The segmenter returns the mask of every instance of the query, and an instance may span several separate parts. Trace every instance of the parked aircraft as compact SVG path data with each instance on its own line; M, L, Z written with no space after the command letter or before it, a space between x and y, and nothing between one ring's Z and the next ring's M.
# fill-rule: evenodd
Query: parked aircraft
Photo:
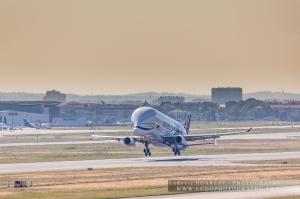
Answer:
M50 123L44 123L40 122L32 123L25 119L24 120L24 127L34 128L39 129L51 129L52 127Z
M0 123L0 129L1 131L10 130L10 127L8 126L6 126L8 125L4 123Z

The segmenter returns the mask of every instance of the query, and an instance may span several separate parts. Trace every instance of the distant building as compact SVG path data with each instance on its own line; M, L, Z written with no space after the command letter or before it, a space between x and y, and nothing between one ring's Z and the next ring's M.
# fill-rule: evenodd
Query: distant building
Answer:
M47 101L55 101L63 103L66 103L66 95L58 91L54 90L50 91L47 91L45 97L44 95L44 99L42 100Z
M296 121L300 121L300 103L291 103L289 104L275 104L271 105L271 108L274 110L276 110L280 120L285 121L292 121L290 122Z
M165 103L169 103L174 104L179 103L183 103L185 102L185 98L181 96L160 96L156 101L155 99L156 103L156 104L161 105L159 104Z
M10 110L8 111L23 112L30 113L43 114L47 114L49 118L49 122L54 118L59 116L60 109L59 105L60 103L59 102L47 101L0 101L0 111L5 111Z
M24 120L26 120L33 123L38 122L49 122L49 114L33 113L16 111L6 110L4 111L0 111L0 123L3 123L11 127L22 126L24 125Z
M54 119L53 126L61 127L72 126L70 127L81 126L86 126L88 122L92 122L95 126L104 125L116 125L121 122L122 123L129 123L130 121L131 115L134 110L140 106L125 104L114 104L84 103L78 102L72 101L74 102L69 102L61 106L61 112L60 117Z
M122 101L117 104L134 105L140 106L144 104L144 102L139 100L125 100L127 101Z
M214 103L221 104L225 104L226 102L233 101L239 101L243 99L242 88L234 88L228 87L226 88L212 88L212 94L211 92L212 98L212 102Z

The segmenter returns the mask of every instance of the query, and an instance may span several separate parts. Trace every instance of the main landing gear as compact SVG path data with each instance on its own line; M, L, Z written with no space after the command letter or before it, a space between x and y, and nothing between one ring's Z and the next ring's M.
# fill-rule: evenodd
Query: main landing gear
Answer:
M174 155L177 156L177 155L180 156L181 154L179 149L177 148L173 148Z
M145 156L151 156L152 155L150 150L149 147L149 142L147 140L143 143L145 144L144 152Z

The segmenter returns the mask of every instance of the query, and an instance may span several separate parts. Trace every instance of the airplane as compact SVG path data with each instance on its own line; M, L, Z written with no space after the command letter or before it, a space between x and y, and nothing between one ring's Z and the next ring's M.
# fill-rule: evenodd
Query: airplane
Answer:
M23 120L24 124L24 127L26 127L40 129L50 129L53 127L49 124L51 123L42 123L40 122L32 123L25 119Z
M191 115L188 115L186 121L182 124L157 110L151 107L140 107L134 111L131 117L131 120L134 126L133 131L134 136L121 137L119 136L103 136L91 135L95 137L107 138L119 141L123 141L124 144L128 146L135 146L137 142L144 144L144 152L145 156L152 156L151 151L148 144L152 144L153 146L166 147L170 147L172 150L175 156L180 156L182 150L184 150L190 146L201 145L204 144L189 144L190 141L205 140L214 140L214 144L218 144L216 139L222 136L241 134L248 133L253 129L251 128L246 131L224 133L218 134L211 134L191 135L189 134L191 118Z
M9 126L8 127L6 123L0 123L0 131L10 130L11 128Z
M23 129L19 126L14 126L16 127L12 126L9 126L5 123L0 123L0 131L10 131L21 130Z

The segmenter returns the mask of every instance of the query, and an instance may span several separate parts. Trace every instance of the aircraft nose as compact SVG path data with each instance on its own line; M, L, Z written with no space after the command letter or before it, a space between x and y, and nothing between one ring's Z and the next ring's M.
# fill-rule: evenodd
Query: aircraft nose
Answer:
M131 119L133 123L142 123L150 119L154 116L155 116L156 113L154 109L149 107L143 107L136 109L132 114Z
M151 133L151 132L154 127L153 121L152 119L155 115L156 113L154 109L150 107L143 107L136 109L133 113L131 119L134 125L134 127L133 132L138 135L145 135Z

